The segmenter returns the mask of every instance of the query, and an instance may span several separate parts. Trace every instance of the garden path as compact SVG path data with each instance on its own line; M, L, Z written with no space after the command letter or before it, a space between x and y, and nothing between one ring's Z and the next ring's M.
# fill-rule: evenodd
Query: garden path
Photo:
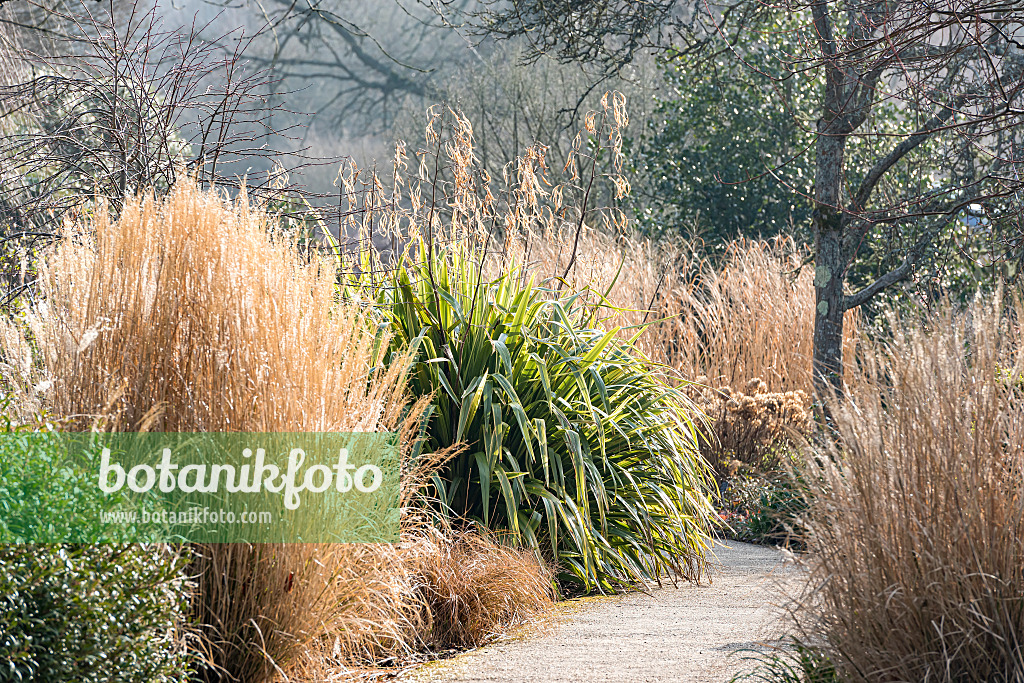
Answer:
M781 606L797 587L798 571L775 549L729 541L726 547L717 547L711 585L657 588L649 594L636 593L606 598L587 598L563 602L539 630L419 668L401 680L418 683L429 681L468 683L519 681L526 683L598 682L609 683L671 682L676 683L725 683L737 672L751 669L751 650L762 649L782 632Z

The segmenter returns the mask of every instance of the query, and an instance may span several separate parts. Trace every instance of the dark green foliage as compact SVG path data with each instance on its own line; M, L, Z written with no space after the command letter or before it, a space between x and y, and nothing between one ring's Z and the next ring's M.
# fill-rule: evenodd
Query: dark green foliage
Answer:
M187 597L183 558L168 546L120 545L46 545L0 544L0 681L27 681L73 683L154 683L186 680L189 659L183 645ZM68 532L99 524L99 510L108 510L113 503L101 495L89 496L85 492L99 487L85 485L85 474L66 467L57 441L34 429L16 429L5 416L0 434L0 537L10 539L31 537L39 533L38 526L49 527L55 537L75 537Z
M803 33L794 18L785 18L764 27L763 39L743 46L744 64L726 51L713 60L697 62L690 56L667 53L663 70L669 95L660 99L651 129L633 144L632 159L639 181L634 186L639 224L648 233L696 232L716 246L739 236L769 236L794 233L801 239L810 216L810 197L813 178L813 99L816 94L814 80L792 78L779 58L778 51L791 52Z
M721 498L721 515L728 525L727 536L740 541L780 545L796 549L804 549L806 531L803 518L809 507L809 489L802 475L781 471L764 473L754 472L741 472L722 485Z
M477 253L466 247L432 251L421 243L414 257L395 272L391 286L378 295L390 310L396 352L413 343L418 353L411 380L413 393L435 397L427 428L428 449L441 449L463 441L467 447L434 481L440 497L452 513L505 533L558 561L565 579L591 589L656 579L672 570L696 580L704 573L704 553L715 518L708 496L714 485L709 468L696 451L697 434L689 415L692 407L682 392L663 383L637 349L615 329L602 330L593 308L579 294L565 295L538 286L515 266L491 282L477 268Z
M158 683L187 680L189 658L183 646L183 629L187 595L182 577L183 559L167 547L132 545L52 545L48 546L0 545L0 680L75 683Z

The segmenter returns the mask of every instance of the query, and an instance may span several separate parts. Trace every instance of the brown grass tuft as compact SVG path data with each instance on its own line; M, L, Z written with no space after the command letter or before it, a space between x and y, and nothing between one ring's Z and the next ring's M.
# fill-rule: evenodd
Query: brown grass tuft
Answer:
M341 618L343 628L336 628L317 641L289 673L293 680L322 681L342 679L355 668L417 660L417 653L479 646L499 634L530 621L553 603L553 585L549 571L530 551L502 546L474 532L455 532L446 528L419 527L398 549L368 551L360 565L364 570L359 577L349 575L342 580L360 582L360 588L345 591L363 601L346 603ZM406 606L402 620L395 620L395 605Z
M441 534L436 533L420 538L415 570L421 582L419 592L428 608L431 621L429 636L431 646L437 648L458 648L476 646L510 627L524 622L551 604L553 597L551 576L531 551L502 545L474 533Z
M867 380L835 415L845 444L843 452L809 460L809 467L827 483L812 512L812 583L818 587L801 619L806 632L821 640L850 681L1020 681L1024 675L1024 404L1012 380L1024 372L1024 336L1021 329L1022 307L1008 313L992 301L978 301L963 315L947 309L921 318L890 316L891 341L874 343L864 354Z
M701 451L722 477L729 475L729 462L772 468L784 448L812 432L811 397L813 393L811 367L814 308L813 273L800 265L804 255L790 239L733 242L719 266L698 256L694 244L654 244L647 240L618 238L599 230L584 230L573 259L572 236L554 232L532 236L525 246L535 272L560 275L573 263L566 280L575 290L588 289L607 298L609 323L624 327L623 335L635 335L637 326L648 325L637 343L649 358L674 370L677 378L696 383L685 390L706 418L708 434ZM844 333L844 357L852 359L860 332L856 312L846 314Z

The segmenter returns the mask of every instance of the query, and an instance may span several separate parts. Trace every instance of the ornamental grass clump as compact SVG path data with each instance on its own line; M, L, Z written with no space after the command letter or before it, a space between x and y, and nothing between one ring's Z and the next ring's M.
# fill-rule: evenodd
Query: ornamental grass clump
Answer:
M30 329L39 348L50 389L45 403L55 416L71 425L129 431L336 431L409 428L403 364L381 369L377 349L388 342L365 312L337 300L334 261L329 258L304 259L264 213L241 198L232 203L191 183L180 183L163 200L145 196L128 200L116 222L103 210L47 256L41 268L43 302L27 315ZM194 547L190 572L196 576L194 611L209 651L202 676L213 681L223 676L249 681L267 680L289 665L316 637L339 627L337 605L346 600L372 604L373 596L343 592L363 585L358 581L339 581L339 576L360 571L345 546L294 544L248 546L220 544ZM409 604L393 601L379 630L405 631Z
M403 545L221 544L193 546L187 574L196 582L190 607L204 641L199 679L269 681L286 674L297 680L321 670L405 659L438 643L473 641L525 618L547 603L530 592L550 581L544 567L531 555L516 555L516 565L506 549L480 539L458 540L444 527L432 530L415 513L423 484L446 457L443 449L414 459L409 458L425 402L409 395L406 382L407 356L400 348L383 363L391 342L373 312L341 300L337 286L337 260L330 254L300 253L267 215L241 198L232 201L184 182L163 198L130 198L116 222L102 212L44 259L42 301L26 315L44 373L43 385L17 369L26 349L25 334L9 325L4 336L9 375L28 390L49 384L41 403L67 425L123 430L276 432L380 430L399 431L405 458L400 505L403 509ZM470 605L493 592L495 567L517 568L526 592L504 591L510 604L491 615L476 615L473 629L455 632L446 611L435 618L430 609L437 601L430 583L438 572L425 568L451 554L446 545L473 548L458 555L490 569L465 577L454 595L450 581L437 589Z
M847 681L1021 681L1024 674L1024 406L1001 370L1017 377L1024 367L1021 301L1007 310L998 295L959 313L948 306L920 317L890 314L891 339L872 342L861 357L865 380L834 411L842 446L830 454L809 458L808 467L825 485L812 499L810 573L813 591L800 620L810 642L820 643Z
M552 604L554 595L550 572L529 549L516 548L473 532L458 532L445 525L424 525L422 517L417 524L409 524L401 547L349 546L350 559L362 572L349 572L338 579L350 584L343 594L364 600L345 600L340 607L338 622L344 626L311 643L288 674L291 681L316 682L348 679L344 674L366 673L371 668L424 660L423 654L480 646L514 627L529 623ZM403 623L395 623L396 607L406 610Z
M771 241L743 240L732 242L719 265L707 261L687 266L692 276L672 288L663 290L653 309L665 322L655 329L666 352L666 362L688 378L706 376L713 385L740 389L756 378L762 380L771 392L813 391L811 379L812 334L815 309L813 274L809 268L799 266L803 255L791 239L778 238ZM851 358L859 335L855 312L850 311L844 326L844 357Z
M554 594L551 573L546 565L538 563L535 556L529 549L513 546L473 532L442 532L436 529L419 536L409 549L409 566L414 568L418 594L426 604L429 624L422 634L433 650L479 646L512 626L528 622L537 614L552 604Z
M605 313L611 323L630 330L645 328L635 343L650 358L671 368L688 381L705 376L713 387L727 386L740 392L750 382L761 379L772 393L803 391L812 395L811 368L812 335L815 304L812 269L800 266L806 255L791 238L733 241L718 260L704 258L698 242L657 242L604 231L583 231L574 251L564 235L549 231L535 235L521 252L532 271L545 274L564 274L574 289L589 289L601 293L609 306ZM844 357L851 358L860 333L856 313L850 311L844 325Z
M373 349L388 342L363 310L338 302L335 281L336 263L327 256L306 261L284 235L275 237L272 219L242 198L233 203L188 183L180 183L165 200L146 197L128 200L116 222L103 210L49 255L41 270L43 304L28 316L52 385L49 406L58 417L80 418L86 425L98 418L120 431L347 431L398 426L407 400L400 363L380 370Z

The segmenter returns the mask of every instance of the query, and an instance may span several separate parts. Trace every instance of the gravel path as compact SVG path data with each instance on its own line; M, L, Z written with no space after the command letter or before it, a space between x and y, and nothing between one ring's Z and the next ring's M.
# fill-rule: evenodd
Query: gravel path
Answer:
M656 588L651 595L638 593L608 598L587 598L561 603L556 613L542 630L419 668L403 680L418 683L426 681L462 682L519 681L533 683L574 682L578 681L621 682L725 683L736 673L749 667L741 650L750 650L778 635L780 610L786 585L796 580L796 570L784 564L782 554L774 549L734 542L716 549L717 561L711 585Z

